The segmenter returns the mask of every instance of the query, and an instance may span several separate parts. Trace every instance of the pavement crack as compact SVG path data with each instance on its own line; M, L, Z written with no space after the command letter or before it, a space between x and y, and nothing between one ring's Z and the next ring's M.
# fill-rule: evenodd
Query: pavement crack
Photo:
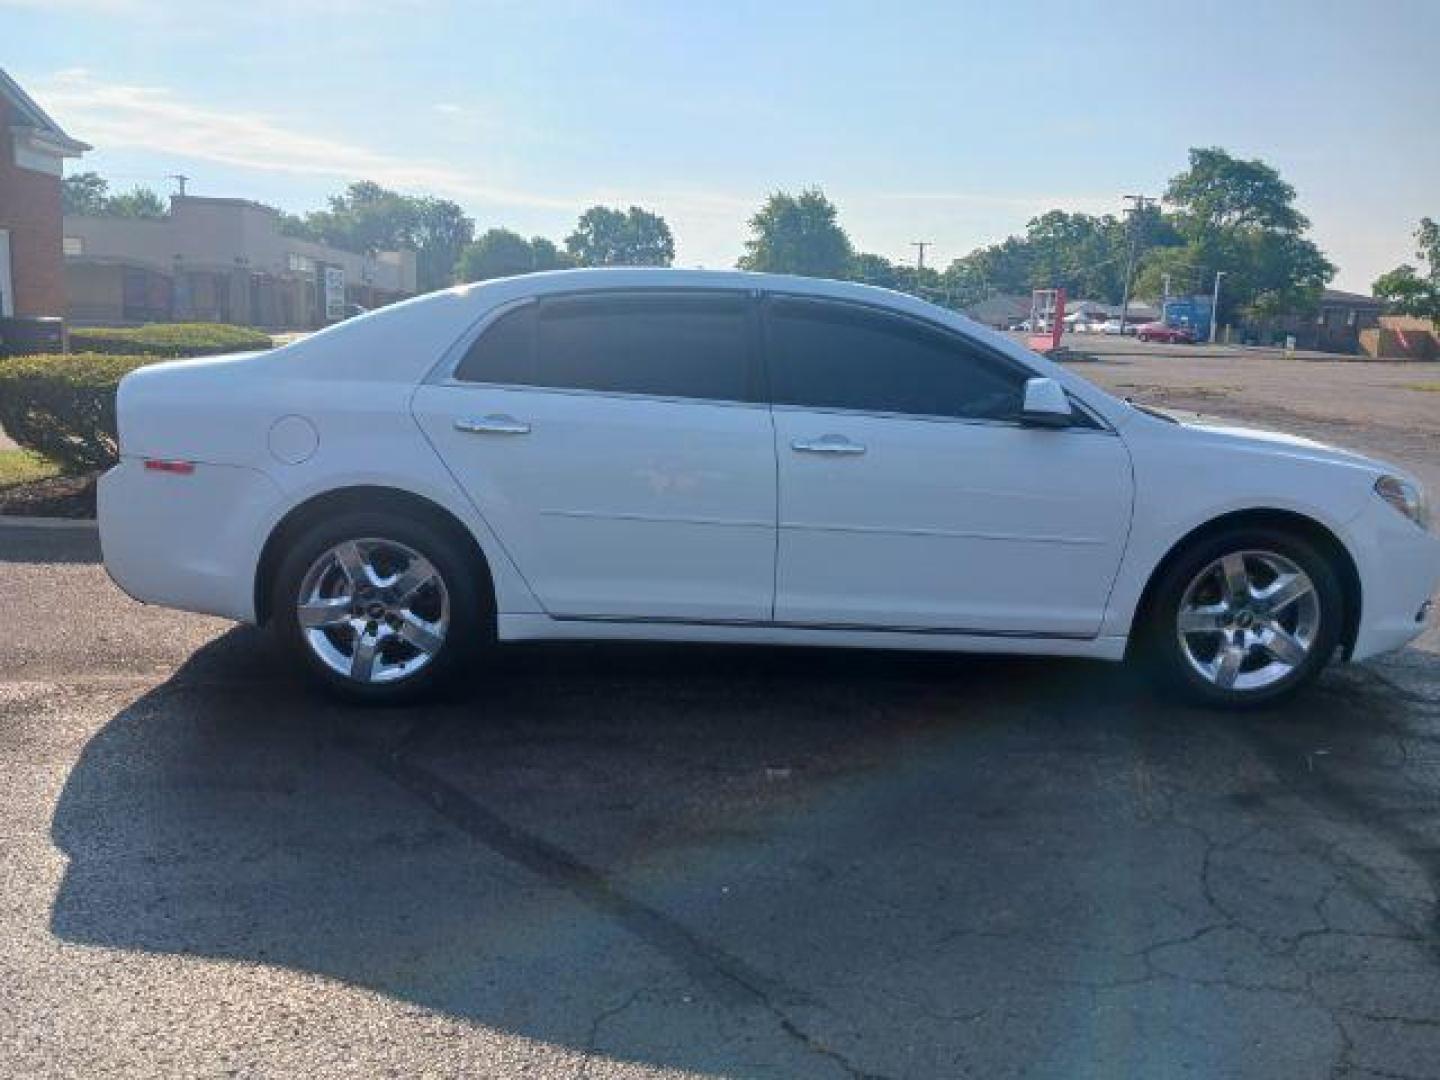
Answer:
M602 873L559 846L495 814L452 783L408 759L398 751L342 731L336 734L336 744L424 803L472 839L572 895L614 921L669 960L729 1008L758 1007L773 1015L782 1033L803 1045L810 1052L828 1060L856 1080L887 1080L882 1074L866 1072L849 1061L842 1053L798 1024L776 1001L779 997L805 1004L808 997L751 968L747 963L706 941L667 914L622 892Z

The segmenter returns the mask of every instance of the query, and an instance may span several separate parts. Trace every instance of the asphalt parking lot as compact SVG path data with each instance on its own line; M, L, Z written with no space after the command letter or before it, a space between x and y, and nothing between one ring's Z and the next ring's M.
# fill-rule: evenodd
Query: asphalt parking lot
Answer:
M1440 1077L1440 633L1392 657L1328 671L1315 689L1282 710L1230 718L1159 701L1123 668L1085 662L752 649L569 646L513 648L465 700L402 712L357 712L316 698L275 662L258 632L133 604L108 585L88 531L0 528L0 589L6 633L0 695L0 1074L15 1076L171 1075L905 1077ZM1076 368L1122 394L1331 439L1404 462L1440 489L1440 402L1438 366L1340 364L1134 350Z

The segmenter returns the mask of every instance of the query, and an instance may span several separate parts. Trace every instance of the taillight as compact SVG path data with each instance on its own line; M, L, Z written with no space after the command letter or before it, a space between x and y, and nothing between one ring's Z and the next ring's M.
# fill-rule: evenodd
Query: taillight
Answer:
M190 475L196 470L193 462L178 460L154 459L144 459L144 468L149 471L162 472L183 475Z

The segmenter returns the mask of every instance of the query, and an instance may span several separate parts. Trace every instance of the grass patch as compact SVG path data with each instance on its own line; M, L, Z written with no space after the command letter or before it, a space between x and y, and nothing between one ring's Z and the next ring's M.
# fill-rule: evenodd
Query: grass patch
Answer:
M1418 383L1406 384L1406 388L1420 392L1435 393L1440 393L1440 382L1428 382L1424 383Z
M60 471L58 466L40 455L24 449L0 450L0 490L28 482L46 479L58 475Z

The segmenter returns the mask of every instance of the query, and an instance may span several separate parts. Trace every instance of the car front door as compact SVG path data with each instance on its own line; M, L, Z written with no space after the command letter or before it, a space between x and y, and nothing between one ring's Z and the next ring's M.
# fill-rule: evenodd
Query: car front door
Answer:
M1018 419L1027 369L948 328L868 306L775 295L765 303L765 358L773 400L779 479L779 516L775 620L789 624L1056 636L1093 636L1098 630L1128 532L1131 509L1131 468L1124 444L1098 421L1078 412L1076 425L1059 431L1023 426Z
M479 336L448 379L421 387L412 406L425 433L467 490L551 616L765 621L773 605L775 466L770 412L757 393L754 302L747 292L667 290L569 295L528 302L501 313Z

